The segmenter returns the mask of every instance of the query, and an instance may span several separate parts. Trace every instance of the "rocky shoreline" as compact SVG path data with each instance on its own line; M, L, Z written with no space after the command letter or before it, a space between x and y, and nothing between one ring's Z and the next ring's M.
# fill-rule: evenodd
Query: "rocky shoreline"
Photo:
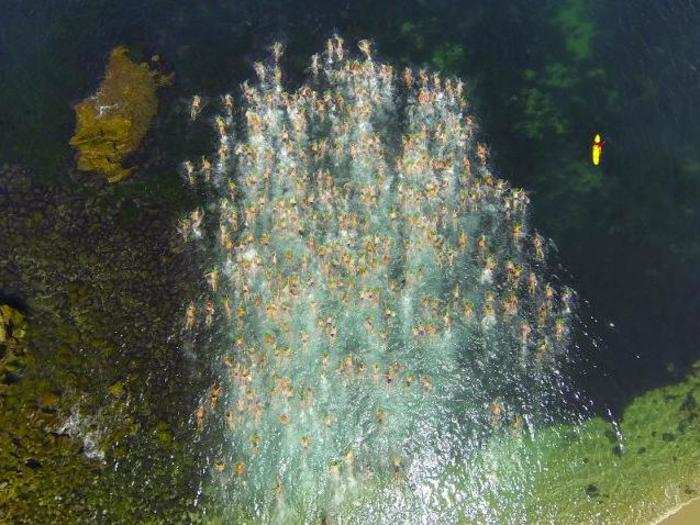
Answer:
M195 477L186 467L194 464L187 449L188 414L197 392L197 369L182 352L178 330L181 305L192 292L195 253L183 253L174 233L177 211L156 196L137 203L93 178L73 172L63 183L34 181L31 174L18 167L5 166L0 173L0 228L0 302L10 303L27 318L26 350L9 380L6 375L0 394L0 477L2 484L0 514L12 522L89 521L99 516L108 521L140 518L162 508L163 520L180 513L186 504L178 500ZM75 429L69 433L66 421L79 415L84 436L91 436L92 446L113 465L121 463L121 468L105 469ZM149 487L135 487L131 482L140 475L151 482Z

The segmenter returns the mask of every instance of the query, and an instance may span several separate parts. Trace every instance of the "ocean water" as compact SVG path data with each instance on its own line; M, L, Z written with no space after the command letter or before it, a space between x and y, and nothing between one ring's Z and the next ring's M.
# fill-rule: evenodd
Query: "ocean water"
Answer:
M561 2L417 2L407 6L372 3L214 2L193 7L174 2L7 3L0 25L1 219L0 302L22 313L29 329L22 347L3 346L3 470L9 495L0 505L10 521L39 521L64 514L64 519L139 520L154 510L164 519L348 520L485 521L512 522L539 519L602 521L646 519L692 496L697 489L695 381L698 299L698 125L693 116L700 99L698 8L693 2L633 2L613 7L572 0ZM331 382L317 403L351 410L342 429L324 438L321 412L311 417L315 440L299 426L282 435L271 420L258 441L253 430L227 431L225 403L236 404L222 357L236 352L237 333L263 340L266 311L235 325L225 323L222 290L216 290L216 317L207 328L207 274L217 270L234 309L244 282L226 289L223 276L248 261L226 262L215 233L224 206L240 213L236 241L269 229L281 260L288 238L274 238L274 200L265 203L268 223L244 222L252 192L229 195L225 182L241 185L246 172L213 164L217 185L190 188L182 176L184 161L220 158L217 114L227 116L221 96L232 93L237 115L225 123L232 150L251 136L240 83L257 83L254 62L271 63L269 47L278 40L285 48L281 66L283 89L291 94L313 75L310 59L334 33L344 37L349 57L364 57L356 42L368 37L376 64L431 70L464 81L465 114L473 115L479 129L467 151L477 167L476 142L487 144L490 175L527 191L530 203L523 221L529 240L536 230L546 239L547 262L537 283L575 290L575 312L555 365L530 370L509 356L520 331L489 339L488 297L475 289L493 285L499 301L504 290L498 278L512 247L496 252L493 278L486 257L463 263L459 276L417 274L431 294L452 293L449 279L467 279L480 336L456 335L484 353L460 359L449 336L439 346L445 361L404 363L416 386L433 366L438 401L395 397L393 438L375 434L383 411L371 384ZM174 75L172 85L159 91L159 111L142 145L126 161L137 168L132 178L111 187L95 174L77 172L69 141L75 130L75 105L98 90L111 48L126 45L135 61ZM343 370L371 369L373 353L343 366L341 357L352 349L324 342L330 328L356 344L371 331L350 320L326 325L312 346ZM319 379L309 357L265 372L256 389L299 393ZM392 148L412 132L400 81L379 132L391 170L399 157ZM394 487L391 477L352 496L345 477L351 469L394 470L413 484L408 494ZM458 212L474 243L483 231L499 237L503 210L494 208ZM415 212L427 222L432 211L411 201L399 219L357 208L380 235ZM176 230L202 211L204 239L186 245ZM346 305L319 298L324 315L337 320L358 310L359 295ZM348 229L310 216L300 221L324 238ZM288 493L298 488L299 509L278 511L277 480ZM653 467L682 473L670 489L644 472ZM600 166L592 166L589 152L594 132L607 140ZM268 253L258 264L289 279L294 271ZM294 245L313 261L304 278L327 276L313 249ZM281 325L271 331L289 347L305 330ZM414 249L417 267L442 268L439 260ZM388 347L410 348L414 337L391 332ZM641 481L626 493L620 478L632 472ZM183 329L191 303L198 313L196 327ZM343 480L334 491L318 492L337 472ZM294 322L309 321L307 303L299 302ZM268 128L266 138L280 155L279 131ZM200 116L189 118L195 94L204 102ZM284 159L256 170L280 175ZM288 416L282 405L274 405L264 418ZM567 473L566 462L580 466L581 479ZM72 479L92 480L96 489L81 489ZM352 184L382 185L359 174ZM636 497L642 510L619 510ZM356 466L345 457L354 438ZM454 418L457 431L435 429ZM316 283L309 293L334 295ZM392 262L387 273L413 268ZM439 317L458 312L442 304ZM390 190L372 198L397 199ZM450 416L459 401L466 412ZM450 472L437 481L437 466ZM217 415L199 416L206 405ZM281 458L291 465L278 475ZM424 431L424 439L403 439Z

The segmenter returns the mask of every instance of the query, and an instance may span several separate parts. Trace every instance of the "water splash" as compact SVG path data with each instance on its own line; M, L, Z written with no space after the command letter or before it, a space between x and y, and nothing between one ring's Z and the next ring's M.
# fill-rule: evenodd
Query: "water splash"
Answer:
M237 112L229 95L224 97L223 113L212 120L220 138L215 161L185 162L183 172L190 184L214 189L209 209L194 211L179 224L182 237L205 243L215 262L202 279L208 290L200 302L191 302L182 318L186 332L212 332L211 342L197 352L211 360L215 379L192 418L205 447L204 460L210 506L218 515L267 521L363 519L374 523L398 519L425 522L525 517L527 484L537 466L518 443L541 427L577 416L564 399L569 388L560 368L571 342L573 291L547 283L545 240L528 226L528 195L497 178L489 168L487 146L476 141L476 119L466 114L461 81L406 69L399 77L390 66L374 60L369 41L359 43L364 59L352 58L338 36L328 41L325 55L312 57L310 82L291 94L282 87L281 46L275 44L270 62L256 65L258 83L242 85L243 101Z
M102 430L97 424L99 417L83 416L77 409L73 409L70 414L55 430L58 435L67 435L82 442L82 450L86 458L99 461L104 463L105 457L105 453L101 445L102 439Z

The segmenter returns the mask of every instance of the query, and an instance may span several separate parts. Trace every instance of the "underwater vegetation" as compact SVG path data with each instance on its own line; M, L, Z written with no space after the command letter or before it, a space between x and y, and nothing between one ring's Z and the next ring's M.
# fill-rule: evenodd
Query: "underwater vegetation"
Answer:
M158 107L157 88L171 82L171 77L162 76L159 72L151 70L147 63L138 64L130 59L126 47L117 47L111 53L104 78L96 94L79 103L75 108L77 122L74 136L70 140L70 144L79 150L77 168L84 171L95 171L106 176L109 182L118 182L133 172L134 167L125 168L122 164L126 157L137 149L147 132Z
M222 97L223 114L212 117L220 139L215 156L183 164L183 176L191 185L216 192L205 209L196 209L180 221L180 235L208 247L213 259L201 282L209 289L183 312L183 330L194 333L193 350L211 360L216 378L191 419L201 434L214 512L266 521L340 519L380 521L399 519L420 522L483 519L496 514L498 498L517 492L506 479L490 481L484 468L466 468L492 433L521 435L558 421L577 421L579 408L566 406L567 386L558 365L568 354L574 298L571 289L547 281L545 239L528 227L528 195L496 178L488 167L488 148L476 140L477 121L466 113L462 81L419 70L396 73L391 66L374 61L369 41L358 43L364 58L354 59L338 37L328 41L325 54L312 57L310 81L291 94L282 88L281 45L273 45L271 62L255 64L258 83L243 86L242 108L236 108L230 95ZM240 135L234 114L245 121ZM201 103L195 97L192 118ZM465 500L483 502L471 507Z
M698 495L700 488L700 369L698 361L684 381L648 392L634 399L620 417L619 426L594 417L579 428L554 427L543 431L527 446L534 453L533 462L539 461L542 466L535 479L533 505L539 506L532 515L549 517L556 522L615 522L636 523L651 522L668 510Z

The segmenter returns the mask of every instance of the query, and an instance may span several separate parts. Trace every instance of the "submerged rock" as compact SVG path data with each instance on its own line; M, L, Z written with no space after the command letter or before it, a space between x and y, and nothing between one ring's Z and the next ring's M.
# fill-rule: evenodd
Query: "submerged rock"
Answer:
M2 308L3 319L12 321L12 330L4 323L5 340L13 349L0 342L0 523L39 523L142 522L157 509L162 522L177 523L190 495L191 463L178 440L189 441L177 423L178 411L189 413L192 400L175 401L179 391L188 396L187 389L177 386L181 365L174 354L175 342L167 343L171 321L179 305L178 291L187 286L188 264L168 252L170 234L164 224L175 221L175 214L154 197L141 214L149 227L119 223L118 199L97 184L69 184L46 182L19 166L0 171L0 284L0 304L11 304L15 309ZM162 420L176 439L169 440L157 425ZM34 218L41 212L41 224Z

